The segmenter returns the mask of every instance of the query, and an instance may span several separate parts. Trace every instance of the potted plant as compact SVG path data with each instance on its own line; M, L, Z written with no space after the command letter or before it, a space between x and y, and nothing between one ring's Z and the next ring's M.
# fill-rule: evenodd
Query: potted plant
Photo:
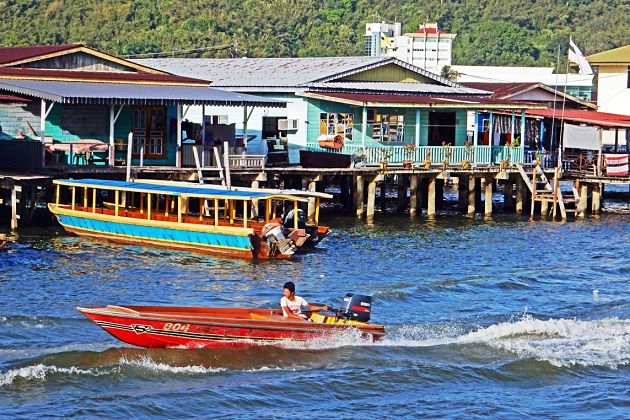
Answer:
M413 162L414 158L414 155L416 148L414 144L405 144L403 147L406 159L404 160L403 161L403 168L406 169L411 169L412 167Z
M507 144L507 159L502 159L500 162L500 169L502 170L506 170L511 164L512 153L512 149L520 146L520 141L519 137L516 137L515 139Z
M425 160L423 161L422 165L424 169L431 169L432 162L431 161L431 152L430 148L427 148L425 156Z
M452 153L451 144L450 142L442 141L442 146L444 149L442 164L442 171L446 171L448 167Z
M390 147L386 146L379 148L379 151L381 155L380 166L384 173L387 169L388 162L391 157L391 152Z
M472 164L472 160L474 152L473 142L466 140L464 143L464 149L466 157L466 159L462 160L461 165L462 165L462 169L467 170L471 169Z

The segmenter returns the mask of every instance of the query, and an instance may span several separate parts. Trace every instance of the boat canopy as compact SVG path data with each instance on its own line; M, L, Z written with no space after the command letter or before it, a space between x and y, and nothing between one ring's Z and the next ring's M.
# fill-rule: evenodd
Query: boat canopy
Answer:
M242 187L232 186L229 191L237 191L245 193L253 192L286 196L293 196L313 198L328 199L334 198L332 194L321 192L305 190L287 189L257 188ZM214 190L227 190L227 187L221 185L205 184L201 184L184 181L158 180L146 179L135 179L133 183L151 184L169 186L182 186Z
M307 202L307 199L295 195L260 191L250 191L219 189L208 188L208 186L174 185L173 184L165 185L137 182L129 182L113 180L93 179L81 179L79 180L53 180L54 184L72 187L102 189L154 194L163 194L173 196L180 196L184 198L191 197L215 199L255 200L266 199L277 199Z

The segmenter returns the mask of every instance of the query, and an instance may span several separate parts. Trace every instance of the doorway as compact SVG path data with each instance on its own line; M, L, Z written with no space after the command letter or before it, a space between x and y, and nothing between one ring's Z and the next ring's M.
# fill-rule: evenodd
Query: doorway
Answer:
M429 112L428 146L441 146L443 142L453 145L455 144L456 112L445 112L442 111L438 112Z

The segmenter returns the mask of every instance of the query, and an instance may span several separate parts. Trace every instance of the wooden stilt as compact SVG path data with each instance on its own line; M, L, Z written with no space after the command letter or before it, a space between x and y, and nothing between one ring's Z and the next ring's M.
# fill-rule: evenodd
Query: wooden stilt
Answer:
M516 199L515 210L516 214L522 214L524 209L525 194L524 193L525 184L522 177L518 176L516 180Z
M436 199L436 208L438 209L442 209L444 205L444 190L445 180L443 179L437 179L436 177L436 182L435 186L436 192L435 191Z
M584 183L581 183L580 188L580 198L578 208L577 217L584 218L586 214L587 205L588 197L588 185Z
M11 230L13 230L17 229L18 225L18 219L19 217L17 213L17 186L13 185L11 189ZM73 190L74 192L74 187Z
M514 190L514 185L512 177L509 177L506 181L504 187L504 194L503 207L505 211L510 210L513 208L514 204L514 200L513 196Z
M492 216L493 207L492 206L493 178L485 178L484 193L484 214L486 218Z
M418 175L412 174L410 177L410 184L409 191L410 189L409 206L409 215L414 218L418 212L417 206L418 208Z
M467 199L468 193L467 176L458 176L458 208L461 212L467 211Z
M387 186L384 181L380 183L380 203L381 211L384 215L386 213L387 205L386 200Z
M600 213L601 203L601 184L594 184L592 188L592 201L591 212L593 215L597 215Z
M356 187L354 193L354 205L356 213L357 218L362 218L364 213L365 192L364 189L365 184L363 175L357 175L354 177L356 182Z
M376 189L376 178L369 181L368 185L367 210L367 221L371 223L374 219L375 211Z
M405 211L407 204L407 187L406 176L400 174L398 178L397 193L397 213L401 213Z
M427 194L428 198L427 215L430 216L435 216L436 212L436 186L437 180L435 176L429 177L428 186L428 190Z
M307 221L310 223L314 223L315 219L316 206L314 197L309 197L308 201L307 216ZM317 182L313 180L307 180L307 187L308 191L316 192L317 188Z
M476 196L475 192L476 182L474 176L468 176L468 198L467 215L474 215L476 211Z

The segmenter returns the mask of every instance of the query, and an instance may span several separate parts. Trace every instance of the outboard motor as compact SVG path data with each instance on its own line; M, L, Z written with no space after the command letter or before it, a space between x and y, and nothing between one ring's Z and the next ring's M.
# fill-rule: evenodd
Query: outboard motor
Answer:
M266 241L270 255L274 255L276 250L280 251L284 255L291 255L295 253L296 249L294 242L290 239L286 238L283 233L283 227L280 223L274 222L270 222L265 225L262 230L262 236Z
M372 296L370 296L348 293L344 298L343 316L350 320L362 322L369 322L371 313Z

